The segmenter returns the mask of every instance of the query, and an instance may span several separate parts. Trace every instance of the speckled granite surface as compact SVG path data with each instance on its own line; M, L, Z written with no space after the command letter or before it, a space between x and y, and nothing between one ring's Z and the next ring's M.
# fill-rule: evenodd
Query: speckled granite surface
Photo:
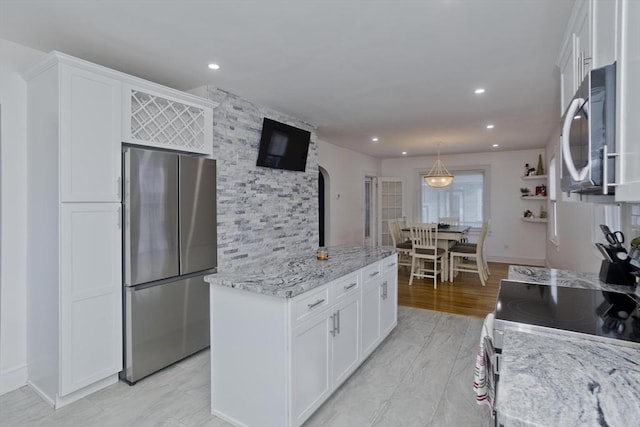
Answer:
M623 426L636 425L640 417L640 347L631 347L551 334L530 333L508 328L505 333L497 401L498 421L507 427L530 426Z
M285 263L279 263L268 265L262 264L242 267L241 271L223 272L206 276L204 280L212 284L242 289L247 291L285 298L290 298L322 285L387 257L395 253L395 248L390 246L382 247L329 246L329 259L321 261L316 259L315 252L306 253Z
M637 286L636 289L626 286L613 285L600 281L598 274L565 270L535 267L510 265L508 273L508 280L540 284L547 284L568 287L609 291L627 293L635 293L635 295L640 296L640 290Z

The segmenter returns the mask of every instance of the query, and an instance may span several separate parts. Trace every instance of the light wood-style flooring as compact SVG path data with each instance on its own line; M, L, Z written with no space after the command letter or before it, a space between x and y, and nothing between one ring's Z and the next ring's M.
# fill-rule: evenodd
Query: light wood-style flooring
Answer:
M488 263L491 274L485 286L483 287L477 274L465 272L458 274L453 282L438 282L437 289L433 289L433 279L414 279L412 286L408 286L409 278L409 268L401 267L399 271L398 286L398 305L419 308L483 318L490 312L494 311L500 280L507 278L509 264L497 263Z

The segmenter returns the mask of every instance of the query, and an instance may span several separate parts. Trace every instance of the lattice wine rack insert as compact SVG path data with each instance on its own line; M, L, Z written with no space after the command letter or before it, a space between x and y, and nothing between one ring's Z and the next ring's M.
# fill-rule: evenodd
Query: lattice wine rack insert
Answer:
M134 139L182 148L201 151L205 149L205 111L199 108L138 91L132 89L131 96L131 137Z

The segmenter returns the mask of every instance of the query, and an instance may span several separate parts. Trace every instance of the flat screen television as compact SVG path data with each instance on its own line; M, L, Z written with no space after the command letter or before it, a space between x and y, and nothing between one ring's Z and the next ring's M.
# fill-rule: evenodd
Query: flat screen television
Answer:
M307 157L310 140L310 132L282 123L266 118L264 118L257 162L257 166L279 169L283 169L297 171L305 171Z

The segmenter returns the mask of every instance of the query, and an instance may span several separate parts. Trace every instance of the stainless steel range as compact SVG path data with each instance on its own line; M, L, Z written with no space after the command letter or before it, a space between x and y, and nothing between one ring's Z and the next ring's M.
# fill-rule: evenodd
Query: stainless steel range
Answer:
M522 330L543 330L549 328L564 334L587 334L591 339L604 340L622 340L640 344L640 305L631 294L539 284L529 284L502 280L496 305L494 327L494 348L502 349L502 340L505 326L509 325Z
M640 349L640 298L632 294L541 284L532 284L501 280L493 323L493 339L487 337L483 340L488 387L495 392L493 404L493 416L497 423L498 406L495 401L499 384L500 362L505 328L509 326L521 331L538 331L580 336L593 340L600 340L606 342L625 342Z

